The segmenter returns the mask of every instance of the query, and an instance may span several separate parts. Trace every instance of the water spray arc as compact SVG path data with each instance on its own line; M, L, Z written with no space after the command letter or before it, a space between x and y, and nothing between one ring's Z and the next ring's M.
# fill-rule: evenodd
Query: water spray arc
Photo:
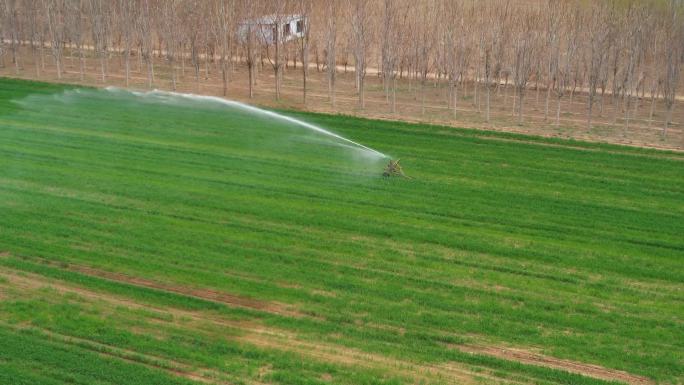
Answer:
M164 95L180 97L195 100L202 100L215 102L230 106L239 108L263 115L289 122L314 131L340 140L379 158L387 158L388 156L378 151L366 146L307 122L291 117L243 103L214 96L199 95L156 90L145 92L132 92L136 95ZM105 89L114 91L122 89L114 87L108 87Z

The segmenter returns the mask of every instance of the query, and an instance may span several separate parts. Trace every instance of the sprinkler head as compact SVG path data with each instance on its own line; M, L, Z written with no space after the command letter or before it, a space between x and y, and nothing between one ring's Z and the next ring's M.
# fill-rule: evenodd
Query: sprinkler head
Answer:
M390 159L383 172L383 176L386 177L402 177L407 178L409 177L405 175L401 166L399 163L400 159L394 160Z

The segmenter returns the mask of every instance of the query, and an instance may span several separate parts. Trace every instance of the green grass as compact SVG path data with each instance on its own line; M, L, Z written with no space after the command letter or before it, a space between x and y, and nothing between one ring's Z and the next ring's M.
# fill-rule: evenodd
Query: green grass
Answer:
M24 272L153 306L259 323L294 333L302 340L352 348L400 360L430 364L453 362L506 379L540 384L603 383L587 377L458 351L451 345L477 343L535 348L551 356L620 369L665 383L680 383L684 378L684 154L517 135L287 111L280 112L316 124L401 160L409 179L385 179L380 176L384 163L335 140L286 123L218 104L164 96L140 98L126 92L82 89L0 78L0 246L2 270ZM86 369L74 383L115 383L119 372L132 370L142 383L173 383L162 368L97 355L84 347L43 340L35 333L54 332L226 373L231 382L256 380L278 383L411 383L402 375L323 360L294 359L281 350L244 343L209 327L159 325L154 316L40 290L22 296L5 278L0 287L0 341L10 341L11 349L0 348L0 380L21 372L25 383L69 383L67 365L60 376L49 361L56 357L92 368L117 362L99 378ZM186 287L197 287L291 305L307 317L295 319L88 276L67 270L68 264L85 265ZM37 330L30 333L16 326L28 323ZM155 339L135 329L159 332ZM177 383L191 380L173 376Z

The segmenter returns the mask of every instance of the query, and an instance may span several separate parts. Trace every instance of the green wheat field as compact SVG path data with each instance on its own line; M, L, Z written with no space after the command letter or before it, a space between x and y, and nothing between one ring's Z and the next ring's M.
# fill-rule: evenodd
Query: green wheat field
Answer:
M684 153L292 111L276 112L313 124L388 155L382 158L351 143L280 118L213 101L159 92L137 93L116 89L99 90L0 78L0 384L494 384L568 384L647 383L680 384L684 382ZM400 159L408 178L386 178L381 175L388 159Z

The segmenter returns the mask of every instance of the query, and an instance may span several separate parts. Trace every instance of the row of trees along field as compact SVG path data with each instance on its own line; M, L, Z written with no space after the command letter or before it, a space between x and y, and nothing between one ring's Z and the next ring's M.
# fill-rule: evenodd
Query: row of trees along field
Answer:
M336 73L353 65L360 109L364 107L365 80L369 71L381 75L388 108L395 111L398 78L421 90L424 99L426 85L433 80L447 87L449 108L455 113L461 91L470 86L485 119L489 122L491 94L511 91L513 110L521 123L524 117L524 100L532 90L545 98L544 116L546 121L560 121L562 99L581 93L587 97L586 118L589 129L597 109L602 112L605 103L613 103L614 121L621 117L627 127L639 101L650 104L650 122L656 101L663 101L667 110L663 134L667 134L684 54L684 8L682 0L603 0L599 1L563 0L373 0L2 0L2 64L22 71L22 59L32 60L38 75L48 59L54 63L57 78L62 78L65 56L78 58L83 78L86 57L97 57L101 82L107 82L109 62L113 56L123 57L127 86L133 60L138 60L151 88L155 82L155 56L170 68L172 84L176 87L177 68L188 63L198 84L212 65L220 71L225 96L236 66L245 66L249 73L249 92L252 96L257 71L274 71L275 97L280 98L284 67L299 67L303 81L301 93L306 104L308 72L315 70L326 74L330 103L335 106ZM274 32L279 35L290 14L305 17L304 29L298 39L264 39L264 28L250 22L269 14Z

